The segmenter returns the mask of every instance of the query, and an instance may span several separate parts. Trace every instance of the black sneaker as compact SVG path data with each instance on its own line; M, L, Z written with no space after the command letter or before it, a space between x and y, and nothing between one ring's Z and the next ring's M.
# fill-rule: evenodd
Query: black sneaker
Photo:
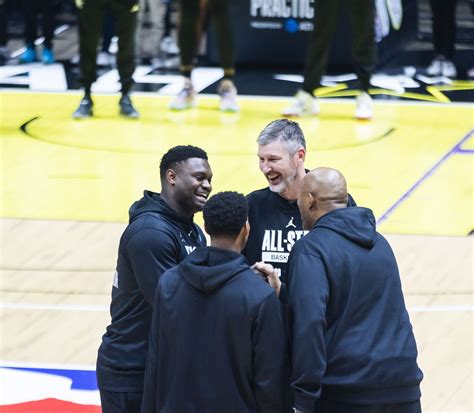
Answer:
M91 117L93 113L92 112L92 107L93 103L91 99L89 97L85 97L81 100L80 104L76 110L73 114L73 118L76 119L81 119Z
M120 110L120 114L126 117L135 119L139 117L139 113L138 112L134 107L128 94L124 94L121 98L119 102Z

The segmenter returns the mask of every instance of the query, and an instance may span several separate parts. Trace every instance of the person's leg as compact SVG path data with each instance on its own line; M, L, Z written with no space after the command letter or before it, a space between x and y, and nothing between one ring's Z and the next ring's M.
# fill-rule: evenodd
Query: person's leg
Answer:
M326 68L328 56L332 38L336 28L340 9L340 0L317 0L315 7L314 28L311 35L309 47L306 56L304 74L303 90L308 93L313 94L315 88L319 87L321 78Z
M310 36L310 41L306 56L304 71L304 79L302 87L297 93L289 106L282 111L283 116L294 116L315 115L319 114L319 105L317 100L314 96L315 89L319 87L322 76L326 68L328 56L332 38L337 25L341 0L318 0L315 5L314 28Z
M352 55L355 69L359 83L359 87L362 92L356 99L357 103L355 117L358 119L370 119L373 114L373 109L372 100L368 93L370 85L370 80L376 64L377 54L375 36L375 4L374 0L350 0L350 14L352 30Z
M443 7L443 3L451 1L452 0L430 0L430 4L432 13L432 34L433 44L435 56L443 55L443 46L442 48L443 40L444 24Z
M457 1L455 0L443 0L438 6L440 15L438 19L443 21L437 23L440 25L439 50L446 60L453 60L455 50L456 30L456 15L455 17Z
M26 46L34 48L34 42L36 38L37 34L37 26L38 4L38 0L23 0L22 4L24 16L24 34L25 42Z
M178 40L181 62L180 71L183 78L183 88L179 93L170 103L169 108L175 110L183 110L191 108L196 105L195 92L191 80L191 73L194 65L194 61L197 51L198 33L200 9L200 0L180 0L180 20L178 34Z
M85 0L78 9L79 42L80 68L80 74L79 79L84 89L84 96L79 106L73 114L74 119L88 118L92 115L92 109L93 103L91 97L91 88L92 84L96 79L96 63L98 39L102 29L103 18L105 10L105 4L104 0Z
M80 66L80 80L85 90L85 95L90 96L90 89L92 84L96 79L96 63L98 39L102 30L103 21L105 10L105 2L102 0L85 0L83 6L78 9L79 36Z
M8 22L7 18L6 1L7 0L0 0L0 48L2 47L6 47L7 43L7 26Z
M120 78L120 82L122 86L122 94L128 94L133 83L133 75L135 68L134 52L135 44L135 35L138 6L138 0L134 4L120 0L114 0L112 3L112 11L116 28L116 33L118 37L118 42L117 65Z
M224 77L231 79L235 73L235 62L234 39L234 35L232 27L232 22L229 13L229 0L210 0L209 4L211 13L212 22L214 26L219 54L222 68L224 69Z
M144 393L133 392L135 393L113 392L100 390L101 406L103 413L140 413L141 407L141 401Z
M54 36L55 22L56 7L57 5L56 0L40 0L41 4L42 20L42 28L44 39L44 47L48 49L52 49L52 40Z
M382 413L420 413L422 412L421 408L421 404L419 400L418 401L412 402L393 404L387 406L385 412Z
M199 0L181 0L180 9L180 14L181 16L179 30L178 42L180 50L181 64L181 72L185 78L190 78L190 77L197 48L197 31L199 15Z
M133 84L133 75L135 68L135 35L138 7L138 0L133 3L120 0L115 0L111 2L118 41L117 66L120 78L122 96L119 102L120 114L130 118L138 118L139 114L132 104L129 93Z
M234 36L232 24L229 12L229 0L210 0L209 3L212 21L214 25L219 54L221 65L224 71L224 78L219 84L217 90L220 97L220 107L221 111L236 112L240 110L237 102L237 89L232 81L235 74L235 65Z
M114 35L114 25L113 18L112 14L108 8L105 14L103 25L102 38L102 43L101 50L102 52L106 52L108 53L110 45L111 45L112 38Z
M413 402L392 404L376 405L357 405L329 400L320 400L315 403L315 410L319 413L421 413L421 408L420 401Z
M456 5L456 0L431 0L433 23L433 40L435 51L435 59L426 72L431 75L442 75L448 77L456 77L457 73L453 60L455 49L456 25L455 17Z
M351 7L350 11L352 31L352 53L354 62L355 70L359 80L361 90L368 91L370 84L370 79L376 64L375 20L375 4L373 0L350 0Z
M166 12L167 6L160 0L149 0L150 26L150 31L152 43L152 52L154 56L158 55L160 44L161 39L163 38L164 28L164 20Z

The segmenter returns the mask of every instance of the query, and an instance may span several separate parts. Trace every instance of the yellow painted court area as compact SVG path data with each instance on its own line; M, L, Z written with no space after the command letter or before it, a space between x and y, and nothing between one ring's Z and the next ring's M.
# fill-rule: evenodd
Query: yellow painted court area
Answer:
M159 191L158 167L161 156L168 148L180 144L194 144L208 151L214 175L214 191L236 190L244 193L265 186L265 181L258 168L255 141L262 128L277 117L288 100L273 98L240 98L242 110L239 114L223 114L218 111L218 97L200 96L197 108L183 113L168 111L169 98L149 95L135 95L134 102L142 115L139 121L118 118L118 96L94 96L94 119L73 121L71 115L80 99L80 94L53 94L2 92L0 99L2 165L1 170L1 217L120 222L126 221L128 208L145 188ZM328 166L340 169L348 179L349 190L359 204L373 209L376 217L383 218L379 227L382 232L416 234L467 235L474 227L473 174L474 170L473 137L468 138L474 126L473 105L375 101L375 118L369 122L354 121L354 102L322 99L320 117L299 119L307 140L307 167ZM465 142L459 146L464 152L454 150L465 136Z
M265 125L278 117L289 99L238 97L242 110L239 114L220 114L217 96L200 96L198 108L180 113L168 111L169 97L134 94L134 103L142 115L139 121L118 117L118 95L94 96L94 118L76 122L70 117L82 96L77 93L45 94L3 90L0 95L0 231L1 239L0 298L2 335L1 358L13 364L36 363L66 367L84 365L94 368L100 338L109 322L110 291L116 263L117 245L124 228L130 204L140 197L144 188L159 191L159 161L166 150L178 144L191 144L203 147L208 152L214 175L214 192L231 189L246 193L267 185L258 167L256 138ZM326 96L350 96L348 100L321 99L320 117L299 119L307 140L307 167L328 166L340 169L347 178L350 192L359 204L373 210L397 257L404 294L419 352L418 362L425 375L421 385L423 413L471 413L474 405L473 386L473 255L474 237L466 236L474 227L474 108L473 104L433 103L435 95L447 91L438 87L431 95L410 96L425 101L375 100L375 116L371 122L354 121L354 91L332 90Z

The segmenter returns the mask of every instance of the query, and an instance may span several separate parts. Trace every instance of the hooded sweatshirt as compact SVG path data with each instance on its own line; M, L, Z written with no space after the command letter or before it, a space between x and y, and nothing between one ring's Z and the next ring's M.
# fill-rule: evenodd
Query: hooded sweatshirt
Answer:
M98 351L97 374L99 388L103 390L127 392L141 392L143 388L143 381L153 303L158 280L165 270L176 265L197 247L206 244L205 237L200 228L190 220L184 219L176 214L157 193L145 190L143 198L133 204L129 211L129 224L122 235L119 246L117 265L112 288L112 299L110 308L111 322L102 338L102 343Z
M390 246L383 236L376 232L374 215L368 208L351 207L332 211L321 217L310 232L293 247L288 263L290 320L292 343L292 386L295 407L305 412L312 412L318 398L354 404L372 405L410 402L420 400L419 384L422 379L422 373L417 364L417 348L403 297L397 264Z
M214 247L205 247L197 249L177 266L164 273L159 282L153 314L142 407L142 413L158 412L163 413L231 413L260 412L277 413L283 411L282 401L285 376L286 342L279 301L273 289L250 269L243 256L239 253Z

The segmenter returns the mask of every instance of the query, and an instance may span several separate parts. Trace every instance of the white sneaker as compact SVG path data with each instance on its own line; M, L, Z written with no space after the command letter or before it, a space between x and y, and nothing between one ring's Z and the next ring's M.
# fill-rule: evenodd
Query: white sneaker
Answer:
M195 92L192 84L190 79L185 79L184 83L183 88L175 98L169 103L169 108L173 110L183 110L191 108L195 106L196 104Z
M316 98L307 92L302 90L299 90L293 99L292 103L286 108L282 112L282 116L295 116L314 115L318 115L320 111L318 102Z
M220 110L226 112L238 112L240 109L237 102L237 90L234 84L231 80L227 79L223 79L218 86L217 91L221 98L220 105Z
M437 76L441 75L442 71L442 65L443 61L440 57L436 57L427 68L426 73L430 76Z
M160 43L160 49L163 53L167 53L173 55L178 55L180 51L176 43L172 37L171 36L167 36L162 39Z
M79 53L76 53L70 60L71 64L76 65L78 65L80 61L80 57Z
M112 66L114 63L115 59L114 55L111 54L107 52L101 51L97 56L96 62L98 66Z
M367 120L371 118L373 114L373 108L372 99L369 94L365 92L361 92L356 99L356 111L355 118L363 120Z
M455 66L453 62L449 60L443 60L442 63L441 74L446 77L451 78L455 78L457 75L457 71Z

